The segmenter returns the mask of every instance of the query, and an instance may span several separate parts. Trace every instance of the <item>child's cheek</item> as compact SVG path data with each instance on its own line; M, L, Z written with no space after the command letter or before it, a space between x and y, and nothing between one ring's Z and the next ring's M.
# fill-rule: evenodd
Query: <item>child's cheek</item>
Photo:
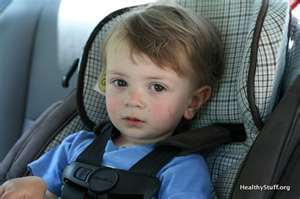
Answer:
M116 98L112 97L108 97L106 100L106 107L109 114L111 117L111 114L115 114L118 109L119 109L120 101Z
M163 123L168 121L171 120L172 117L174 117L173 113L172 108L170 108L167 104L159 103L154 103L152 109L152 118L153 118L159 123Z

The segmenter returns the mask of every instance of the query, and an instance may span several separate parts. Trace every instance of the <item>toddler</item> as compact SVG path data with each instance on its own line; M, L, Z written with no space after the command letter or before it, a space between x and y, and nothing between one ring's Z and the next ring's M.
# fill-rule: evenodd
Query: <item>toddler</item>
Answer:
M107 113L112 124L119 132L119 136L111 138L107 143L101 164L109 167L127 170L133 165L153 150L155 143L171 136L182 120L191 120L204 103L210 98L213 87L222 74L223 64L222 49L220 38L213 27L203 18L195 15L180 6L156 4L152 4L142 8L134 9L119 20L105 40L102 52L103 64L105 68L105 89L99 88L105 94ZM62 183L61 179L64 168L71 163L75 161L78 156L94 139L94 132L80 131L65 138L61 144L28 165L33 176L18 178L7 181L0 188L0 198L55 198L60 196ZM205 160L197 153L184 156L176 156L156 174L161 184L160 189L154 198L162 199L209 199L213 190Z

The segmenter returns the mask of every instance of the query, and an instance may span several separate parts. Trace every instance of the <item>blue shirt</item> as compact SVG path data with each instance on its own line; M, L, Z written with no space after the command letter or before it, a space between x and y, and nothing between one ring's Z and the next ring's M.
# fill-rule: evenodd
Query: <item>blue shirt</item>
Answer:
M197 154L191 154L191 155L175 157L158 172L157 176L160 180L161 186L156 198L161 199L206 199L211 198L213 189L207 167L204 158ZM65 138L62 143L55 148L46 153L38 159L32 162L28 165L28 169L32 172L33 175L42 177L48 186L48 190L58 196L60 196L62 183L61 179L64 168L69 164L76 160L78 156L94 139L94 133L92 132L81 131ZM137 145L125 147L119 147L113 144L113 143L110 139L105 147L105 151L103 155L102 165L114 168L127 170L142 158L153 150L153 145Z

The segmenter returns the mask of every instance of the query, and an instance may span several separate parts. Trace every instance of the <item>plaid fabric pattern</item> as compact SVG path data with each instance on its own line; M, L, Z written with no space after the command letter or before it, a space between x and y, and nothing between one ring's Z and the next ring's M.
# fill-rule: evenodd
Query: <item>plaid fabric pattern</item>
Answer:
M79 116L76 116L76 117L71 120L73 121L71 121L61 130L47 146L44 151L45 152L49 151L50 150L54 147L55 147L62 142L63 139L69 135L82 129L84 129L84 126Z
M178 3L191 10L206 17L215 24L221 33L224 44L225 56L225 70L223 78L218 84L212 99L201 110L193 124L193 127L200 127L214 123L243 123L246 129L247 137L246 141L242 143L236 143L220 146L206 157L215 188L217 198L230 198L230 192L241 164L256 137L258 131L252 119L247 96L247 79L249 70L251 43L256 22L262 1L258 0L213 0L209 1L205 0L177 0ZM283 56L284 58L289 17L288 13L289 9L287 1L278 0L270 0L266 17L263 26L258 48L257 65L255 76L255 92L256 102L261 118L266 119L272 110L277 94L278 85L282 75ZM90 49L85 77L83 98L88 117L96 123L106 119L107 115L105 104L104 97L94 90L101 68L101 48L102 42L114 23L118 17L106 23L94 40ZM49 146L47 150L57 144L70 132L77 130L84 127L77 116Z
M97 83L102 66L101 65L101 50L103 42L107 34L112 27L113 24L117 21L119 17L118 17L104 25L101 31L95 38L88 56L87 66L84 85L84 104L89 118L96 123L98 123L108 118L105 105L105 97L95 90L94 87Z

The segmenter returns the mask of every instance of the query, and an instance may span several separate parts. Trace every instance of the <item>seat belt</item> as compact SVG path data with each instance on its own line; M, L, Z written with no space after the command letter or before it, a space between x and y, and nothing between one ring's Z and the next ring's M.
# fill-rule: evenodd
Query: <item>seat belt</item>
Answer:
M107 142L116 130L111 124L109 127L105 126L102 131L87 148L83 153L81 153L75 162L65 168L63 175L62 199L81 199L85 198L116 199L149 199L159 191L160 183L156 177L156 173L180 151L176 149L172 150L169 146L167 150L162 147L157 147L145 157L147 164L156 165L148 170L149 166L135 167L128 171L101 166L102 159L105 148ZM143 173L145 168L148 173Z
M81 199L86 198L87 194L86 190L84 190L88 188L88 176L97 170L97 166L101 163L103 154L105 149L105 146L108 140L111 136L111 132L112 130L108 123L104 122L102 124L103 129L101 134L99 134L87 148L80 154L76 160L76 162L69 165L64 169L63 176L63 181L62 194L61 198L70 199L77 199ZM78 162L81 163L83 164L78 164Z
M108 123L102 127L101 132L87 148L84 152L80 154L76 161L66 167L63 174L63 180L62 199L81 199L86 198L109 199L151 199L159 190L160 186L160 182L156 175L162 167L166 164L173 158L178 155L185 155L190 153L207 151L221 144L227 143L232 141L233 137L228 129L219 125L213 125L202 128L189 130L170 137L156 144L154 150L147 155L130 168L129 171L101 166L102 158L105 148L107 142L114 134L118 133L115 127Z

